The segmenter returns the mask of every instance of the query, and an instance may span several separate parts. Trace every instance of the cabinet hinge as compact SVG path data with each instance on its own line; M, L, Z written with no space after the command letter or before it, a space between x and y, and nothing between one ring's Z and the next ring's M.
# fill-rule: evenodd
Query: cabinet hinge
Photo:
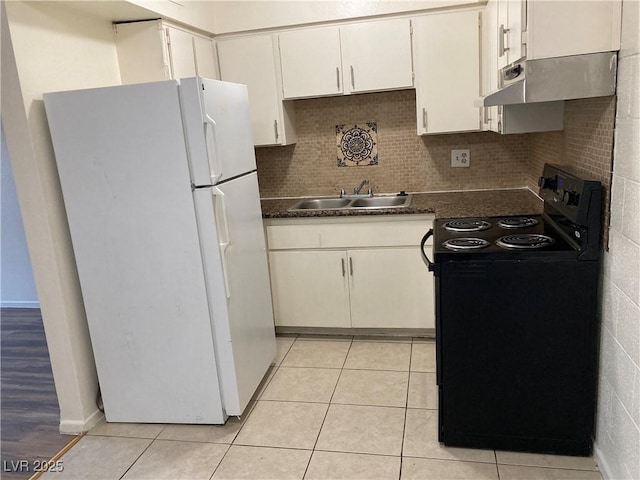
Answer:
M523 44L527 44L528 42L528 31L523 31L521 35L521 43Z
M413 26L411 20L410 21L410 35L413 35Z
M166 28L165 31L166 37L166 41L167 45L171 45L170 32L169 28Z

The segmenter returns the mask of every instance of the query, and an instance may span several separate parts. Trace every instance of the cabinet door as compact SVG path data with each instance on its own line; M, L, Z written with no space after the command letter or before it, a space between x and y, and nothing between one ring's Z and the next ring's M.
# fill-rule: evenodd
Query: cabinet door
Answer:
M526 0L508 0L508 20L509 30L507 36L507 40L508 52L507 50L508 63L510 64L519 60L525 55L525 48L522 42L522 34L526 29Z
M416 56L416 79L418 119L418 134L426 134L480 130L480 110L473 105L480 95L480 48L479 11L467 11L452 13L434 14L419 18L414 21L414 41Z
M333 327L350 327L349 297L346 252L340 251L289 250L291 251L273 251L269 253L272 293L275 322L277 326Z
M160 19L150 21L116 24L115 29L116 45L121 78L123 84L152 82L171 79L171 73L168 49L166 42L166 33Z
M498 27L498 0L489 0L481 18L481 46L482 58L481 71L482 72L481 91L483 96L495 91L498 89L498 39L497 35ZM497 105L490 107L482 107L481 111L482 117L482 129L500 133L499 128L499 114Z
M278 94L278 88L276 79L275 62L272 35L260 35L248 37L224 40L217 43L221 80L238 83L247 85L248 89L254 145L271 145L278 144L278 127L282 124L280 112L282 107L282 103Z
M345 81L345 92L362 92L404 88L409 88L413 86L413 73L411 49L411 24L409 19L394 19L346 25L340 28L344 77Z
M522 41L522 34L526 27L526 0L499 0L498 5L498 28L497 33L498 49L498 68L500 69L522 58L526 54Z
M219 77L217 73L216 62L213 41L210 39L198 36L193 36L193 43L197 75L203 77L211 79L218 79Z
M429 272L421 260L418 246L388 249L348 250L351 312L351 320L353 328L435 328L434 293L433 275Z
M278 37L282 71L283 95L285 99L294 98L335 95L343 93L340 46L340 27L325 27L280 33Z
M166 28L172 74L172 78L177 79L196 76L196 69L193 44L193 36L190 34L181 30L170 27Z

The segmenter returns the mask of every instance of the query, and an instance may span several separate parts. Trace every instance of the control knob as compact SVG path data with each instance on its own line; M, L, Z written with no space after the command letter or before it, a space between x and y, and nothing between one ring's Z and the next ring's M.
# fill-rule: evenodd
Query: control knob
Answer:
M569 206L576 205L578 205L579 201L579 194L575 191L563 190L561 200L563 203Z
M555 178L551 177L547 177L541 176L538 181L538 185L543 189L555 189L556 185L556 181Z

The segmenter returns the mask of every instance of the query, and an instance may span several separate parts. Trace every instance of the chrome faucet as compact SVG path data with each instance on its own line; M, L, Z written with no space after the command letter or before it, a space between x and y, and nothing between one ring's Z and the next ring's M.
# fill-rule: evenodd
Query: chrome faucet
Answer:
M340 189L340 198L356 198L369 196L369 197L373 196L372 188L369 188L367 193L360 193L364 185L368 184L370 180L363 180L359 186L353 188L353 194L346 194L344 189Z
M358 187L354 187L354 195L359 195L361 190L364 186L364 185L369 183L369 180L366 179L362 181Z

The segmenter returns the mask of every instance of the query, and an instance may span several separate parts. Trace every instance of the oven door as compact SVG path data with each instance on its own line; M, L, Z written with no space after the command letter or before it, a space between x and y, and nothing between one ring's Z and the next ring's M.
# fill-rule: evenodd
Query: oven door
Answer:
M596 295L584 295L586 291L597 292L598 266L595 262L499 261L441 262L440 275L436 279L438 378L440 393L440 440L451 446L530 451L545 451L578 455L590 454L595 399L596 331Z

